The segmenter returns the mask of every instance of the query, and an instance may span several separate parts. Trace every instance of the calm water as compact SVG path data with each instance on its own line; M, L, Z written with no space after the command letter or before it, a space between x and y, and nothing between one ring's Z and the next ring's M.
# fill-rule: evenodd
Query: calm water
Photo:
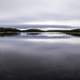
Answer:
M20 35L12 36L10 36L0 37L0 80L80 80L80 38L60 33L32 33L21 33Z

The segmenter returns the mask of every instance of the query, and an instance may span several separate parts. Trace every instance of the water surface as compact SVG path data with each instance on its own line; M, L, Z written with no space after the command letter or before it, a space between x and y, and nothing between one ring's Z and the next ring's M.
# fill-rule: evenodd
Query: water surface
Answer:
M80 80L80 38L60 33L34 33L36 34L28 33L21 33L20 35L12 36L10 36L0 37L0 79L3 80Z

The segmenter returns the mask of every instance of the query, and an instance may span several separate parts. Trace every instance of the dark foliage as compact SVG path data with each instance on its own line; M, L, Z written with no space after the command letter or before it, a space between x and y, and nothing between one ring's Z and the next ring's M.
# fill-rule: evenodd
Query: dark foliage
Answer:
M0 32L18 32L21 31L15 28L0 28Z
M45 32L45 31L38 29L30 29L26 30L23 30L23 32Z

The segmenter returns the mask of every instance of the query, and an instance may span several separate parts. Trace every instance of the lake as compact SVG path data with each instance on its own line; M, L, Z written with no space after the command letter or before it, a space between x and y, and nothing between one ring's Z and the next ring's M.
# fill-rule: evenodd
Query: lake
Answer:
M73 36L64 34L62 33L20 33L22 34L12 36L8 36L0 37L0 80L80 80L80 38L78 37Z

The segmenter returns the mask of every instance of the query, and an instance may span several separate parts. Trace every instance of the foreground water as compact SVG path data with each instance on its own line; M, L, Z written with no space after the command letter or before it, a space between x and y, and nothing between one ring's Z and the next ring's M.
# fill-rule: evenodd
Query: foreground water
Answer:
M26 33L21 33L21 34L17 36L10 37L4 36L6 37L0 37L0 80L80 80L80 38L60 33L43 33L39 34L35 33L36 34Z

